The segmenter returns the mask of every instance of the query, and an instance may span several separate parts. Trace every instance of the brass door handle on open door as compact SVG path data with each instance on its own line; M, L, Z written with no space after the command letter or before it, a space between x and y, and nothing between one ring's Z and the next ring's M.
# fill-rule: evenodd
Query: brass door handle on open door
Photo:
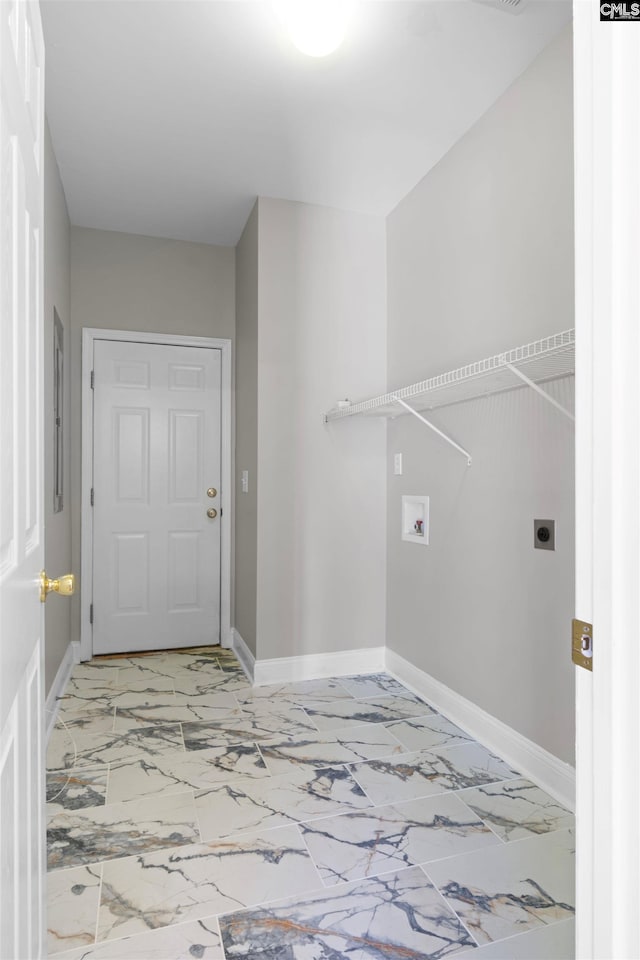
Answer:
M40 600L43 604L47 599L47 595L51 592L55 592L62 596L72 596L75 590L75 578L73 574L68 574L56 579L50 579L44 570L40 573Z
M215 519L217 515L217 510L213 508L211 508L207 510L207 516L211 519Z

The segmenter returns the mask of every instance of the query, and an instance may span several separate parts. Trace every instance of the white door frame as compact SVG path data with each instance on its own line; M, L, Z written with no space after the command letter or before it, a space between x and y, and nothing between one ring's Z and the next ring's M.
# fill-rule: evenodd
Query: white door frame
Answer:
M232 340L179 335L151 334L141 332L84 328L82 344L82 480L81 503L81 569L80 602L81 625L80 656L83 661L91 658L93 650L93 633L90 621L93 551L93 511L91 505L91 495L93 464L93 392L91 384L95 340L122 341L177 346L196 347L221 350L221 489L220 493L221 553L220 632L221 646L230 647L232 643L231 624L231 552L232 494L232 422L231 411L232 391Z
M594 624L593 674L576 668L577 770L577 957L581 960L636 960L640 955L640 623L640 231L640 27L623 22L599 22L599 2L574 0L574 46L576 259L576 616Z

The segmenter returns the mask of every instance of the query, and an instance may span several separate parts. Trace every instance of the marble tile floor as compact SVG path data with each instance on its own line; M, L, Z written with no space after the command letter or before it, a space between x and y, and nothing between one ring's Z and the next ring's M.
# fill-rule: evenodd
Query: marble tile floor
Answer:
M183 960L401 960L472 955L489 960L569 960L574 956L573 818L568 810L395 680L384 674L309 681L252 689L231 651L210 648L90 661L76 666L62 699L47 753L49 956L61 960Z

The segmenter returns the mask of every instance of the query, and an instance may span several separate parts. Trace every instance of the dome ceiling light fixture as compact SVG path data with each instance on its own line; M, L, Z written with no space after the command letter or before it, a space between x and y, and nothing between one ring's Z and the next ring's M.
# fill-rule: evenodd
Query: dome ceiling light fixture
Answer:
M279 0L272 5L285 26L293 43L300 51L308 56L319 58L327 56L335 51L342 43L345 38L346 31L353 12L354 3L347 0Z

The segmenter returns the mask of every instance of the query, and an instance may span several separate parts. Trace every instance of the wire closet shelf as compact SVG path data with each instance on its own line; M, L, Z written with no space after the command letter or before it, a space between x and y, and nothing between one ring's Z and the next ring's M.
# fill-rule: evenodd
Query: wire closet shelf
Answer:
M382 395L358 402L341 404L325 414L325 423L357 415L384 417L394 417L418 411L425 411L510 390L525 384L535 389L569 417L574 418L538 385L575 374L575 329L570 329L419 382Z

